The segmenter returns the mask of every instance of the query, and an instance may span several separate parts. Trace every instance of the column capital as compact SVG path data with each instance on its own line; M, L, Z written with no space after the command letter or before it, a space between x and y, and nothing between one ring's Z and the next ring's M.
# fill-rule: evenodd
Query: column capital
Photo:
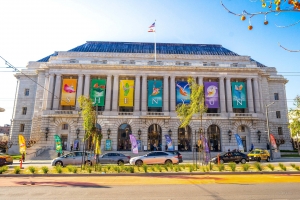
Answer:
M85 77L90 77L90 74L85 74Z
M221 76L217 78L220 80L223 80L224 81L225 76Z
M258 77L253 77L253 80L256 81L258 80Z
M54 73L48 73L50 74L48 75L53 77L54 75Z
M169 78L169 75L165 75L163 76L165 79Z
M247 81L249 81L250 79L250 82L252 78L251 77L247 77Z
M83 77L83 74L78 74L78 77Z
M113 75L109 74L108 73L107 78L111 78L112 76Z
M135 78L140 78L142 76L138 74L139 75L135 75Z
M56 77L61 77L63 75L61 74L56 74Z
M147 78L147 75L142 75L143 78Z
M117 78L120 76L116 74L117 75L112 75Z

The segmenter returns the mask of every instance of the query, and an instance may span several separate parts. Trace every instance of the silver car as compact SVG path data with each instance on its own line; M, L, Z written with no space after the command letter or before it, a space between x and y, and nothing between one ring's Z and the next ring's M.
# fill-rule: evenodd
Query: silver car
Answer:
M130 162L131 165L135 165L140 166L143 164L177 164L179 163L178 156L168 152L156 151L152 152L150 152L143 156L139 156L131 158L129 162Z
M81 165L83 160L82 157L84 155L82 151L74 151L62 156L58 157L54 159L53 159L51 164L52 166L56 166L61 165L59 166L76 165ZM85 164L87 164L91 165L95 162L94 158L92 154L88 152L85 152L86 157L85 158Z
M126 163L129 163L130 156L125 156L124 154L118 153L108 153L104 154L100 156L99 157L99 163L102 164L115 164L122 165Z

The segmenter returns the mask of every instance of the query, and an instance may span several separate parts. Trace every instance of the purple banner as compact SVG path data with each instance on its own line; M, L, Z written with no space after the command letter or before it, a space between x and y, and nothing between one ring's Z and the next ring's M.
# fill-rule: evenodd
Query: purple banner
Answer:
M132 151L134 154L138 154L138 145L135 137L131 134L128 136L130 136L131 146Z
M172 140L169 135L165 135L167 145L168 149L166 150L175 150L173 149Z
M205 104L207 107L208 108L219 108L218 88L218 82L204 82L205 98Z

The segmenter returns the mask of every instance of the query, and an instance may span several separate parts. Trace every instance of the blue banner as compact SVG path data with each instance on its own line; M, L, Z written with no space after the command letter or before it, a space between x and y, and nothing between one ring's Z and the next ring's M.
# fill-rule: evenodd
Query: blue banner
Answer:
M167 143L168 149L166 150L174 150L172 143L172 140L169 135L165 135L166 141L166 145Z
M176 105L181 104L190 104L190 97L191 91L189 85L187 81L177 81L176 84Z
M112 150L112 146L111 142L113 142L109 139L107 139L105 145L105 150L109 151Z
M149 80L148 83L148 107L162 107L162 95L163 91L162 86L162 81L160 80Z
M238 146L238 150L241 150L239 151L244 152L244 149L242 141L239 135L237 134L235 134L235 136Z

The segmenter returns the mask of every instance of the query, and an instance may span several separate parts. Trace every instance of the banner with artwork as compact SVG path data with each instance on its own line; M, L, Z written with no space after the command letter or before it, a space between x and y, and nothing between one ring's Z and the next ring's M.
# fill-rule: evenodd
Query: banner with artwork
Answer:
M62 146L61 139L58 135L54 135L55 144L55 148L57 153L62 153Z
M246 98L245 87L245 83L243 82L233 82L231 83L232 89L232 98L233 108L246 108L247 106Z
M162 86L162 81L160 80L149 80L148 83L148 107L162 107L162 95L163 91Z
M176 81L176 105L181 104L190 104L190 98L191 92L190 87L187 81Z
M208 108L219 108L219 104L218 87L218 82L204 82L205 98L205 104L207 107Z
M63 79L62 87L61 100L61 105L69 106L73 106L75 105L76 95L77 83L77 79Z
M135 137L133 137L135 136L131 134L129 135L131 143L131 147L132 153L137 154L138 154L138 145Z
M270 134L270 138L271 146L275 149L277 149L277 146L275 138L273 134ZM272 149L272 148L271 147L271 149Z
M244 149L242 141L239 135L238 134L234 134L238 145L238 150L241 150L239 151L244 152Z
M90 97L93 103L93 105L98 106L104 106L105 104L105 96L106 84L106 80L104 79L92 79L91 83L90 92Z
M26 141L23 135L19 134L18 136L19 140L19 151L22 155L23 153L26 154Z
M135 104L133 104L134 100L134 80L120 80L119 97L119 106L122 106L131 107Z
M173 147L172 140L169 135L165 135L166 142L168 149L166 150L174 150Z

